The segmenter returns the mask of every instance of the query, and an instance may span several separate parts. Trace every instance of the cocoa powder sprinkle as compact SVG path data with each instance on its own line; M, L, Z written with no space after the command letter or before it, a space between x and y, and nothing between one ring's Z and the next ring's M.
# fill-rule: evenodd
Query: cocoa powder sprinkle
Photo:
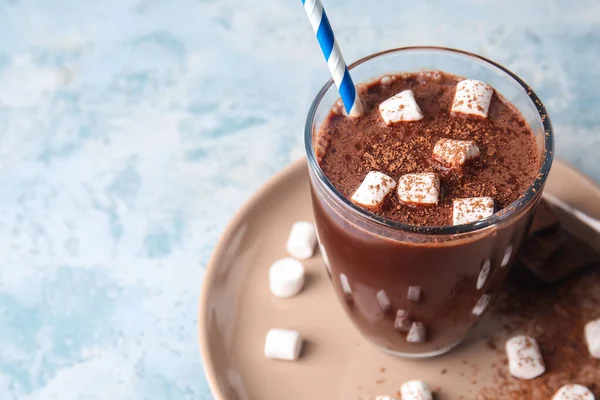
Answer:
M575 382L587 386L595 395L600 395L600 360L592 358L589 354L584 337L584 327L587 322L600 316L600 268L585 271L564 281L560 286L547 285L524 275L525 270L515 269L500 296L489 310L496 320L504 321L502 334L507 335L522 333L535 337L542 352L546 371L542 376L530 381L517 380L509 375L506 365L499 365L495 370L493 383L480 390L480 397L500 400L527 399L549 399L562 385ZM505 361L504 348L491 338L499 356Z
M380 80L364 86L361 96L365 112L361 118L350 118L335 112L330 113L320 129L316 146L317 158L326 176L344 196L350 197L369 171L379 171L396 180L403 175L413 173L436 172L441 178L441 196L438 206L414 207L401 204L393 191L375 213L385 218L413 225L438 226L452 225L452 200L456 198L492 197L498 212L524 194L537 175L539 158L535 139L528 125L518 111L499 94L493 95L487 119L451 115L449 111L453 100L456 84L463 78L437 71L395 75L390 83L381 84ZM412 90L424 116L421 121L403 122L386 127L377 108L381 102L406 89ZM480 158L468 161L462 168L445 168L432 159L432 151L436 142L442 138L474 141L480 149Z

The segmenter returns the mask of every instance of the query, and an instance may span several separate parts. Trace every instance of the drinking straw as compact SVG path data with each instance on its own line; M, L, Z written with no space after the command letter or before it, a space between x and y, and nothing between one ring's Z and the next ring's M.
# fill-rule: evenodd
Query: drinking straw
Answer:
M350 116L357 117L361 116L363 112L362 104L351 77L338 44L335 38L330 24L325 11L320 0L302 0L307 15L315 33L321 49L326 60L332 77L336 85L347 112Z

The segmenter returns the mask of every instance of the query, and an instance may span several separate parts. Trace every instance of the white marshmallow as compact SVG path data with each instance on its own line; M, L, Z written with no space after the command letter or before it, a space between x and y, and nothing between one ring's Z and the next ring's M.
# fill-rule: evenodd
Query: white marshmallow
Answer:
M397 191L400 202L407 205L433 205L437 204L439 196L439 190L440 182L438 176L434 173L416 173L403 175L399 180Z
M477 290L478 290L482 289L486 282L490 272L491 268L491 263L489 259L486 259L483 264L479 273L476 286Z
M464 114L487 118L490 105L493 93L493 88L489 85L483 82L475 80L463 80L456 85L456 90L451 110L452 113Z
M319 244L320 251L323 259L324 264L329 274L331 274L331 269L329 259L326 251L323 245Z
M468 141L448 139L440 139L434 146L432 154L433 159L446 166L451 168L462 167L466 162L479 157L480 153L478 146L474 141Z
M366 208L375 209L379 208L387 194L396 187L396 182L388 176L378 171L371 171L366 176L361 184L351 197L351 200L355 203L360 205Z
M318 230L315 230L317 238L317 241L319 248L321 254L326 268L327 268L329 274L331 274L330 264L328 256L324 246L323 245L319 236Z
M501 267L505 267L509 263L513 250L513 245L511 244L509 244L505 250L501 264Z
M475 306L472 311L473 314L477 316L481 315L485 310L489 304L491 299L491 295L487 294L483 294L480 298Z
M552 398L552 400L595 400L594 396L590 390L584 386L577 384L568 384L563 386L556 392Z
M292 226L288 239L286 247L289 254L300 260L305 260L310 258L313 254L317 240L315 227L313 223L305 221L297 221Z
M421 288L418 286L409 286L408 288L407 295L407 299L410 301L414 302L418 302L420 301L421 293Z
M377 396L375 400L396 400L396 398L388 396Z
M275 261L271 266L269 270L269 284L271 292L276 296L282 298L286 298L293 297L301 291L305 281L305 272L301 262L289 257Z
M432 400L432 394L427 384L421 381L416 380L412 380L404 383L401 387L401 394L402 400Z
M412 320L411 322L409 314L406 310L400 309L398 309L396 314L396 318L394 324L394 328L399 331L408 333L412 325Z
M275 359L291 361L297 360L300 354L302 347L302 339L299 333L291 330L275 329L270 329L266 336L264 351L266 357L270 359Z
M556 392L552 398L552 400L595 400L593 393L586 387L582 385L578 384L568 384L563 386Z
M453 225L460 225L480 221L493 215L494 211L494 202L492 198L488 197L476 197L472 198L453 199Z
M383 76L380 80L380 82L382 85L386 85L391 83L393 80L391 76Z
M545 371L545 367L538 344L534 338L527 336L515 336L507 341L505 347L508 358L509 368L509 372L513 377L521 379L532 379L542 375Z
M343 273L340 273L339 277L341 289L342 289L344 299L348 305L354 302L352 290L348 277Z
M391 307L391 303L387 295L386 291L382 289L376 293L376 298L378 303L382 310L382 311L387 312Z
M426 337L426 328L424 324L420 322L413 322L408 333L406 337L407 342L412 343L421 343L425 341Z
M342 289L342 290L345 294L350 295L352 294L352 290L350 286L349 281L347 277L344 273L341 273L340 276L340 282Z
M585 337L590 355L595 358L600 358L600 319L596 319L587 323L584 329Z
M423 115L414 97L414 93L410 90L405 90L380 103L379 108L380 114L386 125L390 125L399 122L417 121L423 119Z

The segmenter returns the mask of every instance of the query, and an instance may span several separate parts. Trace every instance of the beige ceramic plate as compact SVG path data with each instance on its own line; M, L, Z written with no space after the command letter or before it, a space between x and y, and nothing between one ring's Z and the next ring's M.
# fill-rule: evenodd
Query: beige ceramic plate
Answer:
M449 354L429 360L402 360L382 353L361 338L344 313L330 286L320 254L304 263L307 274L306 287L299 296L291 299L278 299L271 295L268 286L268 268L274 260L286 256L285 245L291 224L297 220L313 220L306 160L300 160L281 172L263 187L237 214L221 238L207 267L200 306L200 345L208 380L216 400L322 400L370 400L381 394L394 395L403 381L410 379L426 380L432 388L439 388L437 400L475 398L479 387L491 383L492 363L498 362L498 354L486 346L484 337L492 331L496 321L484 320L466 342ZM585 177L564 163L555 162L545 191L593 217L600 218L600 189ZM302 355L298 362L267 361L263 354L264 339L268 329L275 327L298 330L306 340ZM579 225L572 218L563 223L599 243L598 234Z

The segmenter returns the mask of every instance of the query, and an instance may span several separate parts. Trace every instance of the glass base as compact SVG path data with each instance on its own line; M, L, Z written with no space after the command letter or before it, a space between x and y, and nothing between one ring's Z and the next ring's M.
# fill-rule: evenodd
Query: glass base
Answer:
M402 358L415 359L420 359L436 357L446 353L450 351L459 345L464 341L460 340L448 346L441 349L425 353L407 353L399 352L392 350L376 345L375 346L382 351L390 355Z

